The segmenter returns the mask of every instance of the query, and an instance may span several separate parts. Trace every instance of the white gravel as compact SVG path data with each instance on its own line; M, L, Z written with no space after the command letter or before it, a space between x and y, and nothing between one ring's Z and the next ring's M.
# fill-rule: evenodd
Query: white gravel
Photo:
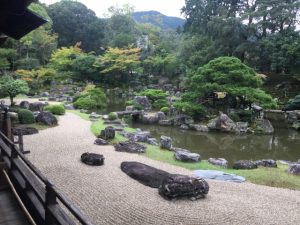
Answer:
M129 225L144 224L172 224L177 225L182 224L186 225L193 224L239 224L243 225L252 224L276 224L280 225L287 224L295 225L300 223L300 192L289 190L256 185L247 182L241 184L217 181L209 181L210 189L207 198L193 202L188 200L168 201L160 197L157 190L145 186L130 178L119 169L122 161L138 161L169 172L191 175L191 171L149 159L141 155L116 152L112 146L97 146L93 144L95 138L90 131L90 123L68 112L65 116L60 117L59 126L41 131L36 135L24 136L25 149L32 152L26 156L96 224ZM85 152L99 153L105 155L105 165L100 167L91 167L80 162L80 155Z

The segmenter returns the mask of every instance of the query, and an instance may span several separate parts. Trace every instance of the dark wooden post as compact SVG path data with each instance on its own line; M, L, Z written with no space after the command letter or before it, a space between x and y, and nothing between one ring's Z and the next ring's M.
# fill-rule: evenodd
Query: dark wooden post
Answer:
M8 109L6 107L4 110L4 115L3 119L4 127L3 126L4 130L4 134L11 140L13 140L12 137L11 122L11 121L10 117L8 113Z
M45 224L48 225L52 225L56 223L54 216L52 214L49 209L49 206L58 204L57 201L56 197L56 193L53 188L53 184L49 181L47 179L46 183L46 187L45 202L45 206L44 204L45 210Z

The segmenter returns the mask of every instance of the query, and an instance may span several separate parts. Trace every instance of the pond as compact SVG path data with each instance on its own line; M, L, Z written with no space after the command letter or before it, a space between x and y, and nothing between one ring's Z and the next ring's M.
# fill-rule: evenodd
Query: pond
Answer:
M233 161L243 159L255 160L262 159L269 159L295 161L300 159L300 132L289 129L284 121L275 121L271 121L276 132L272 135L256 135L252 134L246 135L235 135L220 133L201 133L199 132L182 130L176 127L164 127L156 125L148 125L135 123L131 125L134 128L139 128L150 131L153 136L159 140L161 135L170 136L173 140L173 146L187 149L193 152L200 153L202 159L207 159L211 157L220 157L225 158L229 161L229 165L232 165ZM108 106L104 113L108 113L114 111L121 111L125 109L125 100L120 98L113 99L110 99Z
M182 130L176 127L166 127L151 125L137 124L133 124L133 128L139 128L150 131L153 136L159 139L161 135L170 136L173 140L173 146L187 149L193 152L200 153L202 159L207 159L211 157L226 158L231 166L234 160L248 159L250 160L267 159L284 160L295 161L300 159L300 133L288 128L284 122L276 122L272 121L275 131L274 135L256 135L252 134L246 135L235 135L211 132L209 133L201 133L199 132Z

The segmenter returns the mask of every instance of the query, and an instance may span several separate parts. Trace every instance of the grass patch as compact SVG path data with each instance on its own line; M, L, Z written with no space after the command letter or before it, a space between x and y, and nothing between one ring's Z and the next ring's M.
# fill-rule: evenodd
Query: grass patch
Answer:
M251 170L242 170L226 169L216 166L209 164L206 160L196 163L187 163L175 160L174 156L174 152L160 149L160 147L146 144L145 145L147 148L146 153L143 155L154 160L160 161L191 170L205 169L208 170L216 170L223 171L227 173L231 173L245 177L249 181L256 184L269 186L273 187L286 188L296 190L300 190L300 176L288 174L287 173L288 166L278 163L278 168L267 168L261 167L257 169ZM91 131L95 136L99 135L100 131L104 129L107 125L104 124L104 121L100 119L97 121L92 123L91 127ZM89 114L80 113L79 111L69 111L81 117L82 119L89 120ZM120 141L124 141L127 139L122 136L116 133L116 138L110 143L112 144ZM136 130L132 128L126 127L124 131L131 132Z
M178 166L191 170L199 170L197 169L216 170L223 171L227 173L231 173L245 177L249 181L256 184L264 185L274 187L287 188L295 190L300 190L300 176L288 174L287 173L288 166L278 163L278 168L269 168L259 167L258 169L248 170L242 170L226 169L216 166L210 164L205 160L195 163L188 163L182 162L175 160L174 156L174 152L169 151L167 150L163 150L156 146L147 145L147 151L144 155L152 159L168 163L173 165Z
M104 124L104 122L102 119L98 119L100 120L94 121L92 123L90 129L92 133L96 136L97 136L100 134L101 130L103 130L109 125ZM86 120L90 121L89 116L89 114L83 113L82 113L78 110L67 110L67 111L79 116L81 118L85 120ZM121 141L125 141L127 139L121 135L117 133L116 134L115 139L110 142L110 144L113 144ZM131 132L135 131L135 129L127 127L124 130L127 132ZM110 124L109 126L111 126Z

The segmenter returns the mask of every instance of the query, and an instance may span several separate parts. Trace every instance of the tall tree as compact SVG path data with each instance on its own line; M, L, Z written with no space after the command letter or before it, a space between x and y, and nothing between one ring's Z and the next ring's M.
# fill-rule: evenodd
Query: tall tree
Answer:
M299 13L300 4L299 0L220 0L214 1L198 0L185 0L186 4L182 11L188 20L185 26L185 31L193 34L211 39L209 48L218 56L236 56L244 62L250 64L259 70L268 72L273 71L278 72L287 70L278 64L274 67L272 64L276 55L285 55L288 59L292 58L288 51L282 54L282 48L272 51L276 54L269 55L270 50L265 43L276 40L278 45L284 43L289 44L283 40L288 39L289 35L294 31L293 40L299 40L299 33L295 30L297 22L297 16ZM257 64L253 63L253 59L260 59L262 63ZM293 65L292 61L285 64ZM279 57L274 61L280 61ZM194 50L199 52L199 48Z
M0 78L0 96L3 97L7 97L7 95L10 99L11 105L13 105L13 98L17 96L19 94L25 94L29 92L29 89L27 83L24 81L19 79L15 79L11 76L6 75L6 76Z
M138 31L136 28L136 23L133 19L132 16L133 8L128 5L124 5L123 7L117 7L119 6L111 7L109 8L110 16L111 17L107 20L106 29L105 33L107 45L112 47L123 48L127 47L128 45L135 44L137 40L138 36Z
M96 16L94 12L81 3L76 1L64 0L53 4L48 7L48 12L53 21L53 26L54 32L58 34L58 43L60 47L65 46L74 46L77 42L81 42L82 49L88 52L93 51L99 52L101 47L104 36L104 25L103 21Z
M106 75L106 79L105 79L107 83L116 84L121 84L119 83L127 84L130 78L131 78L137 73L141 72L140 61L140 56L141 48L134 48L133 46L129 46L126 48L108 48L104 54L98 58L94 65L100 68L101 74Z

